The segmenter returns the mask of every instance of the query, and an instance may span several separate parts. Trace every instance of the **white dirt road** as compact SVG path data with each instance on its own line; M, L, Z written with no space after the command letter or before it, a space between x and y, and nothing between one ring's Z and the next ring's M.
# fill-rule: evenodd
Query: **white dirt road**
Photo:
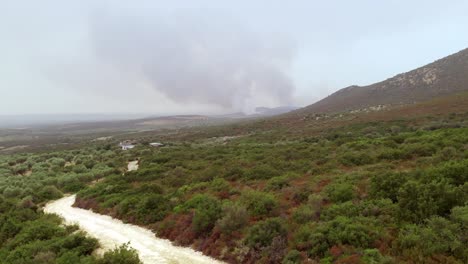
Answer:
M206 256L201 253L189 248L175 246L168 240L157 238L153 232L144 228L129 224L126 224L119 220L103 215L97 214L89 210L71 207L75 200L75 194L49 203L45 206L44 211L47 213L53 213L62 217L67 224L77 224L80 228L91 236L98 239L103 250L109 250L125 243L129 242L131 247L135 249L139 254L141 260L146 264L181 263L179 264L224 263Z

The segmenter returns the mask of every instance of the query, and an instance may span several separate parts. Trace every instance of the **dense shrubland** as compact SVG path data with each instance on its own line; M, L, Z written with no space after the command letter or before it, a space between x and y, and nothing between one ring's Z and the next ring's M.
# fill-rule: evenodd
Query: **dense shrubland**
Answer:
M315 133L293 128L275 127L268 130L248 129L248 133L224 143L210 137L227 132L224 128L207 128L180 138L175 137L163 148L158 149L140 145L133 150L124 152L107 143L94 143L71 150L0 155L0 262L13 263L139 263L135 252L124 246L106 254L105 258L97 258L92 253L98 246L97 241L79 232L75 226L64 227L57 217L43 214L40 208L45 202L62 197L66 193L79 192L76 205L114 216L129 222L147 226L159 235L182 245L189 245L208 254L235 263L468 263L468 209L468 130L465 115L451 115L440 120L430 119L383 122L361 123ZM125 173L126 161L140 159L140 170ZM245 127L233 124L231 131L244 131ZM146 137L142 142L154 140Z
M104 145L96 148L84 148L80 150L30 154L20 154L8 156L0 156L0 262L15 264L42 263L46 264L84 263L88 264L97 263L124 263L129 264L140 263L135 252L125 246L107 253L104 258L96 257L93 253L99 246L97 240L88 237L83 233L79 232L77 226L63 226L61 219L54 215L46 215L42 213L41 207L45 202L62 197L64 193L79 191L92 181L97 180L112 174L118 173L124 162L125 157L119 157ZM120 262L108 262L113 259ZM114 166L120 163L119 167Z
M126 153L119 161L133 157L140 159L140 170L126 173L112 173L100 182L84 190L79 184L88 181L65 178L50 185L67 192L59 183L65 181L80 190L77 205L152 228L157 234L183 245L190 245L199 250L230 262L261 263L416 263L468 263L467 239L468 235L468 129L462 115L449 117L446 121L414 122L397 121L351 125L312 136L302 132L288 138L280 129L239 137L224 144L198 138L171 141L168 147L158 149L141 146ZM83 165L70 171L79 175L81 170L92 169ZM115 158L112 164L108 161L103 164L115 169ZM7 195L16 196L18 191L8 190Z

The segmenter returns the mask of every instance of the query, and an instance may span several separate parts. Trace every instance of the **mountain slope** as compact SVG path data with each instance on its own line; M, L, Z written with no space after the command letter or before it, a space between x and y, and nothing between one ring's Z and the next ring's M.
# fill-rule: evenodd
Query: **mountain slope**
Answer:
M384 105L398 105L426 101L440 96L453 94L463 91L468 90L468 48L459 52L412 71L400 74L384 81L367 86L351 86L340 90L318 102L300 110L301 112L312 113L339 112L361 109L373 106Z

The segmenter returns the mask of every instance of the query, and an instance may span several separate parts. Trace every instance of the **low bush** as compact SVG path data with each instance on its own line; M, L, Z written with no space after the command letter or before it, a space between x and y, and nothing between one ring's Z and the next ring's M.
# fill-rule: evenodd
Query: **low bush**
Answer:
M214 226L216 222L221 216L222 211L221 202L216 198L212 196L204 194L196 195L186 202L180 207L176 207L176 211L183 212L193 208L194 215L192 221L192 226L195 232L200 234L209 232Z
M386 173L378 173L371 177L370 193L372 197L377 198L386 198L390 199L396 203L397 199L398 192L402 185L410 178L407 174L399 172L388 172Z
M102 258L97 261L97 264L141 264L144 262L141 262L137 253L135 250L130 248L128 244L125 244L113 250L109 251L104 254Z
M303 259L302 255L300 254L302 253L297 250L290 250L286 255L282 261L281 263L284 264L293 264L302 263Z
M340 163L346 166L359 166L369 164L371 164L375 162L375 158L367 151L359 151L361 152L356 151L352 151L352 152L348 151L343 154L339 159Z
M272 242L274 238L278 237L282 237L286 236L287 232L285 225L281 219L277 218L270 218L263 221L259 222L251 227L246 237L245 242L249 247L255 247L259 248L269 246Z
M48 185L50 186L45 186L39 191L38 196L45 200L54 200L62 197L63 195L61 191L59 190L54 186Z
M459 199L465 195L463 190L448 183L446 180L442 181L434 181L427 183L422 183L411 180L403 185L398 192L398 197L399 215L401 219L417 223L421 223L427 218L433 215L437 215L444 216L449 214L451 209L456 206L462 205L465 199Z
M307 223L314 220L318 218L319 212L315 210L309 205L301 205L301 206L295 209L292 215L292 218L296 223L303 224Z
M278 206L278 202L272 194L263 192L255 191L248 191L244 192L240 198L241 203L245 205L247 209L252 216L269 216L273 215L275 210Z
M319 218L323 221L330 221L340 216L353 217L360 215L361 211L361 208L357 205L353 204L350 200L346 202L338 204L334 204L327 208L323 210Z
M356 197L356 192L355 194L354 186L349 183L343 182L341 183L335 183L331 184L326 187L325 191L328 197L331 201L336 203L345 202L351 200Z
M266 189L269 190L276 191L280 190L285 187L289 186L289 183L291 176L287 175L283 175L285 176L280 176L274 177L268 180Z
M227 203L223 205L223 216L217 221L217 225L223 233L229 234L235 231L239 231L247 224L249 215L247 210L245 206L235 203Z
M142 222L146 224L155 222L160 221L166 216L168 212L172 209L170 205L170 201L160 194L153 194L147 197L142 198L138 198L141 199L136 208L136 212L139 218Z
M454 255L461 259L468 259L468 252L466 249L466 239L460 225L443 218L437 216L429 219L425 225L417 225L411 224L403 227L399 233L397 241L397 244L399 248L405 255L415 257L414 254L419 254L422 256L426 257L438 254L445 254Z
M347 217L340 216L331 221L324 222L312 229L305 229L299 234L300 238L296 238L303 245L309 246L309 252L312 257L323 257L330 247L334 245L350 245L356 248L368 248L377 239L379 228L375 225L375 221L362 217L349 218Z
M280 172L272 167L272 166L266 164L262 164L257 166L256 166L246 172L245 175L248 179L258 180L265 179L269 179L280 175Z

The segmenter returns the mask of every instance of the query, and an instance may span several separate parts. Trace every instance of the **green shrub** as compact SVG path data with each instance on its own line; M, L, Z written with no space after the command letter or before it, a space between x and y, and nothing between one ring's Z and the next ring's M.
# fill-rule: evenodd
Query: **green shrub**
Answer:
M357 216L361 213L361 208L350 201L338 204L334 204L327 208L323 210L323 211L320 215L320 219L324 221L329 221L334 219L340 216L352 217Z
M279 237L284 237L288 233L282 220L278 218L270 218L263 221L257 223L251 227L246 237L245 242L249 247L257 247L259 248L269 246L272 242L274 238Z
M398 235L397 244L400 250L405 254L414 254L414 252L423 256L431 256L435 254L444 254L455 255L462 259L468 257L466 250L465 251L466 242L459 224L451 222L441 217L436 216L429 219L427 222L426 226L412 224L403 227Z
M404 151L394 148L385 148L378 154L377 158L380 160L398 160L407 158Z
M262 192L256 191L248 191L243 193L240 199L241 203L245 205L250 214L254 216L268 216L273 214L278 205L277 201L273 195L269 193Z
M75 174L68 174L70 175L65 175L60 177L58 180L58 186L63 190L66 192L77 192L82 189L86 186L85 183L81 182L77 175Z
M53 166L55 166L59 168L63 168L66 162L64 159L60 158L52 158L47 161Z
M243 178L245 173L244 170L238 167L235 167L227 169L224 175L224 179L225 178L229 180L238 180Z
M465 195L461 189L447 183L447 181L433 181L429 183L422 183L414 181L409 181L400 188L398 195L399 214L402 219L418 223L421 223L425 219L433 215L448 215L453 207L463 204L465 199L459 199Z
M152 194L163 194L164 191L162 186L158 184L152 183L148 183L150 184L145 184L135 189L135 194L149 193Z
M72 172L73 171L75 173L83 173L87 171L89 169L85 166L86 165L81 164L73 166Z
M340 216L331 221L322 223L311 231L301 234L302 238L300 242L304 244L310 245L310 255L316 257L322 257L328 250L331 246L340 244L353 246L357 248L368 248L378 237L378 232L379 228L377 228L376 223L370 219L359 217L351 218Z
M286 255L282 261L282 264L297 264L302 263L303 259L302 255L301 254L298 250L290 250Z
M239 231L247 224L249 215L247 209L243 206L236 203L227 203L223 205L223 217L217 221L217 225L223 233L229 234L235 231Z
M360 215L367 217L373 217L380 218L381 221L386 221L392 223L397 214L398 206L391 201L392 200L388 199L381 199L362 201L358 206L360 211Z
M61 198L63 195L61 191L59 190L54 186L48 185L50 186L46 186L42 187L38 194L39 197L46 200L53 200Z
M317 218L318 216L318 212L312 209L311 206L307 205L302 205L296 209L293 213L292 218L295 222L300 224L304 224L313 220Z
M192 226L195 232L200 234L203 233L209 232L214 226L217 220L220 218L221 214L221 207L219 203L216 203L206 208L202 208L198 209L195 210L193 219L192 220Z
M383 262L384 258L381 254L378 249L365 249L364 252L362 259L364 263L369 264L379 264Z
M388 172L384 173L375 174L371 179L371 184L370 193L372 197L377 198L386 198L390 199L396 203L397 199L398 192L402 185L406 182L408 177L407 174L398 172Z
M458 153L455 147L449 146L450 147L445 147L439 151L438 152L437 154L440 160L447 161L451 160L452 159L457 158L458 154Z
M312 240L311 238L314 232L314 226L310 223L306 223L308 224L301 225L295 232L293 238L293 244L297 249L302 250L308 250L311 248L312 244Z
M142 264L142 263L136 251L135 250L130 248L128 244L125 244L111 251L106 252L97 262L97 264Z
M405 156L410 156L427 157L432 155L436 152L437 148L437 147L431 144L427 143L415 143L413 144L408 144L404 145L403 150Z
M200 233L211 231L214 226L216 222L221 216L222 211L221 202L216 198L212 196L204 194L198 194L193 197L181 206L175 208L176 212L179 211L185 211L189 209L193 209L194 215L192 221L192 226L195 232Z
M141 200L137 197L128 197L123 200L117 205L117 212L119 216L122 216L133 213L137 208L138 205L140 201Z
M18 197L24 192L22 192L21 188L15 187L6 187L3 192L3 196L7 198L13 198Z
M151 195L142 199L138 204L136 209L140 219L145 223L153 223L162 220L170 210L170 203L163 195L159 194L151 194Z
M295 188L291 191L293 191L292 195L292 199L295 203L300 204L306 202L311 192L310 188L308 187L297 187L299 188Z
M460 161L452 161L444 163L432 169L428 170L427 174L429 174L432 179L449 179L453 184L458 185L462 185L468 181L468 159Z
M231 188L231 186L229 183L229 182L222 178L216 178L211 182L211 186L210 187L214 190L218 192L229 192Z
M269 179L274 177L279 176L280 173L275 169L269 165L267 164L263 164L256 166L248 170L245 174L248 179L258 180L265 179Z
M16 174L23 174L27 171L29 170L29 166L26 164L20 164L16 165L13 169L13 172Z
M359 166L369 164L371 164L375 162L375 158L371 155L370 155L368 151L359 151L361 152L355 151L351 151L353 152L345 152L339 159L340 163L346 166Z
M452 208L451 214L450 217L452 220L453 221L458 223L463 227L468 227L468 205L464 205L466 206L459 206Z
M350 183L335 183L328 185L325 190L326 193L330 200L337 203L341 202L345 202L351 200L356 196L354 188Z
M9 245L13 248L26 243L38 240L49 240L57 236L64 236L66 233L65 229L52 222L47 221L39 220L32 221L30 222L22 228L20 233L15 236L13 240L9 241Z
M280 190L285 187L289 186L290 177L289 177L286 175L282 176L280 176L274 177L268 180L266 188L268 190L272 190L276 191Z

